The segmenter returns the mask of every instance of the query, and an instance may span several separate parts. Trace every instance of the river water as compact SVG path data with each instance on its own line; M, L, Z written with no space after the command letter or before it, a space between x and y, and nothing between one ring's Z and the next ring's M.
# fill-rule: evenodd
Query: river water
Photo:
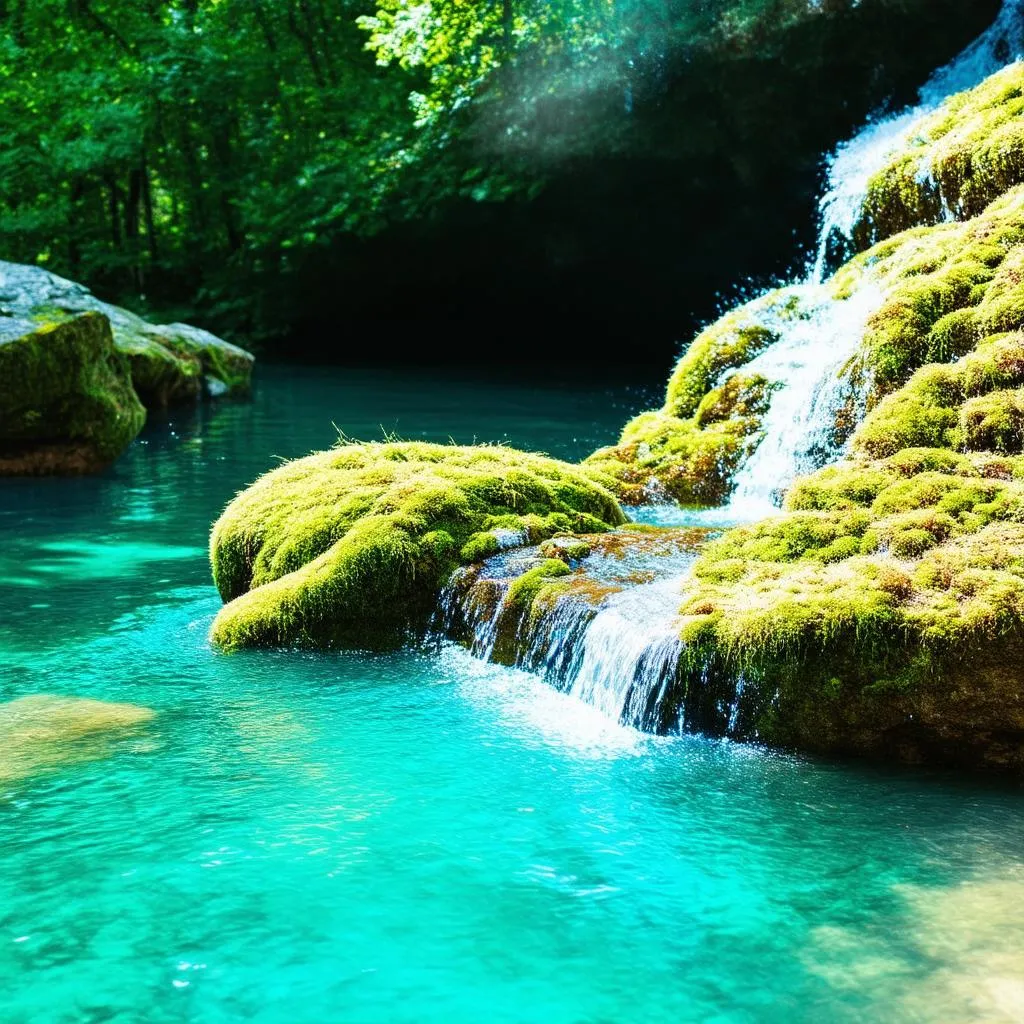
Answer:
M156 719L95 758L0 784L0 1019L7 1024L63 1022L535 1022L1014 1021L1024 1018L1024 806L1019 790L943 774L812 761L756 748L635 732L525 673L486 664L453 647L389 654L214 653L205 634L219 603L205 563L208 526L235 491L282 458L329 445L337 433L505 441L575 458L612 439L629 415L653 400L639 389L461 381L427 375L262 368L253 403L217 406L150 427L110 472L89 480L0 481L0 699L49 693L134 702L156 709Z

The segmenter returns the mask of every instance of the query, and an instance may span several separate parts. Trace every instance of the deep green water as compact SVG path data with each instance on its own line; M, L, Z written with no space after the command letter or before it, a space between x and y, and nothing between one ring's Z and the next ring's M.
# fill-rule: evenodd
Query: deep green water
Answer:
M574 458L609 440L645 397L629 388L485 385L430 376L265 369L253 404L217 406L152 428L109 473L87 481L0 481L0 699L44 692L136 702L157 709L156 721L98 758L0 787L0 1021L292 1022L583 1022L1018 1021L1024 1019L1024 795L1018 790L932 773L835 765L699 739L651 738L617 726L525 674L487 666L454 649L375 656L274 653L220 656L204 640L218 603L204 559L208 525L234 492L281 458L330 444L336 426L350 435L502 440Z

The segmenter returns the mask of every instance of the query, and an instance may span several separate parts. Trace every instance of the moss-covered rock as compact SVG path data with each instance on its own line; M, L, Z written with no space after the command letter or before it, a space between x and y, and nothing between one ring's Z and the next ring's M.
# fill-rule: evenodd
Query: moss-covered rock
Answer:
M59 277L41 268L0 261L0 317L7 316L51 324L86 311L100 312L110 320L116 348L128 357L134 387L147 408L160 408L185 401L193 401L202 395L244 394L249 390L254 359L250 353L203 330L183 324L154 325L125 309L100 301L83 286Z
M620 525L625 519L613 496L576 467L549 458L496 446L461 447L409 442L348 444L289 463L264 476L230 504L214 527L210 543L214 579L226 604L213 623L211 639L225 649L289 644L373 646L394 641L408 627L422 624L436 608L438 593L455 568L502 549L536 542L560 532L595 533Z
M625 426L618 445L598 450L585 461L588 468L604 474L625 504L642 504L656 497L669 497L684 505L715 505L728 496L736 472L760 441L761 418L767 410L774 384L760 374L743 372L743 368L778 339L778 333L770 326L800 313L795 291L783 290L759 298L722 318L696 337L678 363L669 381L663 408L638 415Z
M1024 181L1024 64L1017 62L994 75L974 89L951 97L936 112L914 126L902 151L871 179L854 234L855 243L861 250L909 228L952 220L967 220L980 214L993 200Z
M796 481L779 516L728 531L704 550L681 602L683 655L676 677L664 693L666 720L690 728L828 753L854 753L1024 770L1024 183L1024 68L1016 64L919 125L909 151L873 180L861 232L883 239L842 268L826 286L839 304L870 288L879 297L842 375L856 395L845 427L850 446L845 460ZM639 436L660 431L646 450L615 448L591 458L606 471L610 454L628 466L617 478L628 483L643 457L664 459L701 437L718 458L680 493L721 492L729 474L710 435L757 440L760 427L749 410L720 400L752 373L738 327L786 328L772 308L753 303L713 325L679 364L665 408L627 426Z
M1024 327L1024 186L1018 186L994 201L973 220L913 229L887 240L855 258L836 274L832 287L840 299L866 286L880 289L884 299L870 320L859 350L846 372L862 384L868 408L905 383L916 370L930 363L945 363L972 353L989 338ZM992 364L1008 357L1003 351L975 359L963 371L975 375L1007 372ZM927 371L932 375L932 387L941 387L942 368Z
M108 320L100 313L88 312L50 324L0 317L0 475L37 475L55 473L83 473L97 471L114 461L142 428L146 413L132 388L127 358L115 349Z
M818 751L881 755L1021 770L1024 762L1024 459L981 453L965 456L916 448L880 461L843 463L806 478L790 492L784 515L730 531L704 550L682 608L688 665L681 685L731 686L743 699L736 735Z
M37 693L0 704L0 787L38 774L52 772L63 766L108 755L115 749L114 743L154 718L155 713L150 709L136 705Z

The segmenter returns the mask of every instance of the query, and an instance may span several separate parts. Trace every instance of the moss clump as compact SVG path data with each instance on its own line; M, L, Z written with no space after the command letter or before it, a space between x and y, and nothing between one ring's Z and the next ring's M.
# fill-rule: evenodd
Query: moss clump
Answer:
M788 497L788 512L764 522L729 531L703 551L684 603L684 688L706 686L744 691L746 715L739 733L801 748L1024 768L1024 691L1019 684L1024 658L1024 484L1019 480L1021 456L996 460L988 453L962 455L942 450L913 449L879 461L852 461L822 470L797 484Z
M848 369L848 374L867 383L869 407L905 383L918 368L930 363L946 363L969 354L989 338L1024 328L1024 185L997 199L979 216L969 222L914 229L882 243L851 261L837 273L832 284L836 295L843 297L868 284L881 290L885 300L870 319L857 357ZM972 372L982 375L993 370L1013 376L1018 370L1019 354L1002 366L979 362ZM936 371L935 387L941 386L940 371ZM1001 353L999 360L1010 359L1009 353Z
M224 649L285 644L370 646L392 640L432 611L440 588L459 564L476 560L511 535L532 544L562 531L588 533L606 530L625 521L613 496L575 467L541 456L490 446L465 447L403 442L346 445L286 464L261 478L232 502L212 530L211 557L215 581L226 604L213 624L211 638Z
M1024 333L1016 332L991 336L954 363L926 365L917 370L904 387L883 399L853 436L854 448L874 457L892 456L904 449L949 447L964 450L986 450L1019 455L1024 444L1020 386L1024 384Z
M141 429L146 415L131 386L127 361L114 347L108 320L99 313L86 313L57 323L45 325L0 317L0 474L35 475L39 474L94 472L113 462Z
M584 464L599 475L629 504L642 504L662 495L688 505L712 505L722 502L730 492L736 471L759 443L761 423L776 383L742 369L779 338L778 325L802 314L795 290L774 291L723 317L696 337L679 361L669 382L662 409L641 414L627 424L617 445L596 451Z
M962 220L977 216L995 199L1024 181L1024 65L1015 62L974 89L951 97L934 113L915 126L903 151L871 179L854 234L855 243L860 250L911 227L941 223L952 218Z

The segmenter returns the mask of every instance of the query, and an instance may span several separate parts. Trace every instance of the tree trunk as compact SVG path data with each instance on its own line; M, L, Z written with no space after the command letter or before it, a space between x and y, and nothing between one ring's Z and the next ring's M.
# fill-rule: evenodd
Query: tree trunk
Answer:
M106 180L108 191L108 209L111 234L111 240L116 251L121 250L122 240L120 222L120 208L119 195L120 191L112 175L107 175Z
M158 249L154 221L153 201L150 175L148 162L144 153L141 167L143 208L145 220L145 226L151 263L155 263L158 256Z
M139 245L140 209L142 194L142 174L139 168L133 168L129 173L127 198L124 213L124 231L126 246L130 259L129 272L133 288L141 293L143 285L143 277L140 259Z

